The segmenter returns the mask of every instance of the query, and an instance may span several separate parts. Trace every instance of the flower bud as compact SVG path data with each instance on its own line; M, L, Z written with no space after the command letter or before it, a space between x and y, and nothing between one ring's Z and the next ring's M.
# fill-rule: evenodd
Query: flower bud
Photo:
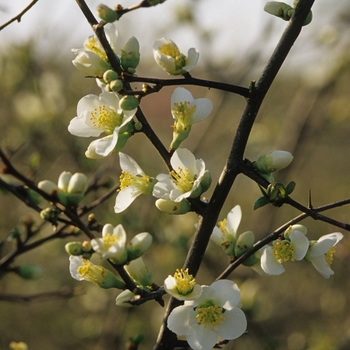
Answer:
M129 262L129 264L125 265L125 269L131 278L138 284L145 287L150 286L153 284L153 280L152 275L147 268L144 263L142 258L140 257L138 258Z
M73 204L77 204L83 200L85 192L88 186L88 183L86 175L82 173L75 173L70 179L67 190L67 199L69 203Z
M82 246L82 251L85 252L90 252L92 250L92 246L90 242L88 241L84 241L81 246Z
M131 95L125 95L119 102L119 108L123 110L132 110L138 107L139 103L139 101L135 96Z
M202 191L202 193L206 192L209 188L211 184L212 180L211 175L209 171L210 170L205 170L203 177L200 183Z
M70 255L79 256L83 254L82 243L80 242L70 242L65 245L65 249L68 255Z
M131 37L126 44L122 50L121 57L121 65L124 71L128 71L129 73L134 74L138 65L140 60L139 45L138 41L135 37Z
M127 246L128 260L133 260L138 258L143 255L144 252L148 249L151 244L153 240L152 236L147 232L143 232L138 234L129 242Z
M100 4L97 9L97 15L104 21L108 23L111 23L115 21L119 20L120 16L118 12L114 10L103 4Z
M41 278L43 275L43 271L42 267L37 265L27 264L28 265L23 265L19 266L16 270L16 272L21 278L29 280L32 280Z
M266 173L271 173L282 169L286 167L292 162L293 158L292 154L290 152L277 150L276 151L272 151L263 155L259 157L255 164L258 170L259 170Z
M174 202L170 200L162 199L158 199L155 204L158 209L169 214L174 214L178 215L188 213L186 212L190 211L191 207L188 201L186 200L185 199L179 202Z
M48 221L54 224L57 224L57 213L56 209L52 208L45 208L40 212L40 216L43 220Z
M253 246L255 238L254 235L255 234L251 231L246 231L239 236L236 242L235 249L234 247L235 256L238 257L245 253L247 251Z
M114 92L118 92L123 89L123 82L121 80L117 79L118 80L114 80L109 83L109 86L110 90Z
M294 224L296 225L292 225L287 228L284 233L284 237L287 239L289 239L290 234L294 231L299 231L303 233L305 236L307 233L307 228L305 226L298 224Z
M105 83L110 83L112 81L119 79L119 77L118 73L111 69L110 69L106 71L105 71L103 75L103 79Z
M47 180L43 180L38 183L38 188L45 192L46 193L50 195L55 195L53 194L57 193L58 188L56 184L54 182Z
M68 189L69 182L72 176L73 175L69 172L64 171L64 172L61 173L58 179L58 187L61 191L66 192L67 192L67 187Z
M121 307L128 308L133 307L133 306L130 302L130 300L136 296L134 293L129 290L125 290L119 294L116 299L116 305Z

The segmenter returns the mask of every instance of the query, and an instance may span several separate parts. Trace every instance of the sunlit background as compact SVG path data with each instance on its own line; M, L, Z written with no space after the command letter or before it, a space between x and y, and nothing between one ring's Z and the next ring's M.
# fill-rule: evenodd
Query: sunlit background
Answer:
M71 48L81 48L86 37L92 34L90 27L74 1L59 1L39 0L19 23L15 22L0 32L0 145L12 155L11 160L24 174L29 174L30 164L40 156L40 166L33 175L36 182L46 179L56 181L62 171L84 171L91 179L97 177L117 183L120 170L118 156L96 161L85 158L84 153L91 140L76 137L68 133L67 126L76 113L77 101L88 93L100 93L93 80L86 78L71 65ZM280 149L291 151L295 158L290 167L274 176L279 182L286 183L292 180L298 183L292 197L306 206L311 188L313 205L317 206L350 197L349 175L350 117L349 91L350 87L350 5L343 1L316 0L313 10L314 18L311 24L305 27L262 106L251 135L245 156L252 161L269 150ZM0 294L30 295L67 288L76 288L78 296L71 298L50 298L40 301L11 303L0 299L0 349L7 349L11 341L25 341L31 350L124 349L128 338L143 333L146 339L139 349L151 349L157 336L164 309L154 302L130 309L115 307L116 291L100 289L87 283L73 280L68 272L68 258L63 248L69 239L54 241L20 257L14 264L32 263L44 265L45 276L37 281L25 281L14 275L5 276L0 283ZM244 0L168 0L162 5L128 14L117 23L121 48L132 35L140 41L141 62L136 73L140 76L168 78L153 61L152 50L153 42L160 37L167 37L177 42L182 52L193 46L200 50L200 63L191 73L196 77L247 86L251 80L257 80L287 23L264 12L264 1ZM248 268L240 267L230 276L242 290L242 306L248 318L248 334L230 343L225 349L253 350L345 350L350 348L350 313L349 282L350 242L347 232L343 232L345 237L337 247L333 268L336 273L327 281L312 266L304 261L286 264L286 274L274 277L261 277ZM177 217L158 212L151 197L143 196L135 201L123 214L113 213L114 196L93 212L100 223L123 224L130 239L139 232L150 231L155 241L143 258L160 286L165 277L183 264L197 217L192 213ZM186 87L197 97L207 97L213 101L214 109L210 117L192 128L192 136L182 144L205 161L213 176L213 186L205 195L209 198L225 162L245 101L242 97L203 88ZM294 209L266 207L253 212L253 203L261 195L257 185L241 176L234 185L219 219L223 219L235 204L242 205L243 217L238 233L250 230L260 239L300 213ZM140 106L165 145L169 145L172 137L170 106L170 97L174 88L170 87L143 100ZM0 192L0 240L5 242L9 233L29 214L39 226L39 216L7 193ZM131 138L123 151L133 157L147 173L154 176L166 169L144 136L139 134ZM210 243L197 279L200 284L210 284L230 263L219 247ZM0 25L19 13L30 1L0 1ZM310 240L340 229L308 219L301 223L307 226ZM340 221L349 222L349 207L344 207L325 213ZM102 195L106 189L100 189L86 197L86 203ZM43 237L53 231L47 224L36 238ZM101 1L87 1L93 11ZM6 254L12 246L7 243L0 254ZM130 6L134 1L124 1L123 6ZM111 8L117 3L105 1Z

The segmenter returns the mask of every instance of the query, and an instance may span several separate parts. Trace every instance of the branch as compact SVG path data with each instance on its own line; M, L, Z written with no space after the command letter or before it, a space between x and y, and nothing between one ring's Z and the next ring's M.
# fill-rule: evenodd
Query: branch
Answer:
M2 25L0 27L0 31L9 25L13 22L18 21L16 22L20 22L22 17L28 10L36 4L39 0L33 0L27 7L16 16L11 19Z

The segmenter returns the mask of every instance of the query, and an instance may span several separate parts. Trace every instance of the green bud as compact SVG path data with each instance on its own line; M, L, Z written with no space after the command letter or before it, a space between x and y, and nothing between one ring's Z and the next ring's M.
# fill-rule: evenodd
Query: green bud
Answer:
M102 4L100 4L97 9L97 15L104 21L108 23L111 23L117 20L119 20L120 16L118 12L113 10L107 6Z
M137 234L127 245L128 260L133 260L138 258L142 256L144 252L148 249L151 244L153 240L152 236L147 232Z
M103 79L105 83L109 83L115 80L119 79L119 77L118 73L111 69L110 69L106 71L105 71L103 75Z
M136 131L138 131L142 130L142 128L143 126L141 122L137 121L136 123L135 121L134 127Z
M139 101L135 96L131 95L125 95L119 102L119 108L123 110L132 110L138 107L139 105Z
M166 1L167 0L149 0L147 1L150 6L155 6L162 3Z
M81 202L84 197L85 192L88 186L88 181L86 175L82 173L76 173L70 178L67 190L67 199L69 203L73 204L77 204Z
M303 26L305 26L309 24L310 23L311 23L313 16L312 11L310 11L307 16L303 24Z
M43 197L35 191L29 188L25 187L25 191L27 198L34 202L34 203L38 205L43 201Z
M202 189L202 193L206 192L209 188L211 184L212 180L211 175L209 171L210 170L205 170L205 172L202 179L200 183Z
M187 213L191 208L190 203L186 200L185 199L179 202L174 202L170 200L160 199L158 199L155 204L158 209L169 214L174 214L178 215Z
M79 256L83 254L82 243L80 242L70 242L65 245L65 249L68 255L70 255Z
M121 65L124 71L128 71L129 73L134 74L135 70L138 65L140 60L139 45L138 41L135 37L131 37L126 44L122 50L121 57Z
M290 152L277 150L276 151L272 151L265 154L259 157L255 164L256 168L260 171L267 173L271 173L282 169L286 167L292 162L293 158L292 154Z
M45 208L47 209L43 209L40 213L40 216L43 220L48 221L54 224L57 224L57 214L58 214L55 208Z
M9 233L9 235L7 237L7 241L10 242L14 240L19 240L21 236L20 230L16 227Z
M294 191L296 184L294 181L290 181L292 182L289 182L286 188L286 192L288 195L292 193Z
M246 231L239 236L236 242L235 249L234 248L235 256L237 257L241 256L243 254L251 248L254 244L255 236L254 238L254 233L251 231Z
M121 80L117 79L118 80L114 80L109 83L109 87L111 91L116 92L118 92L122 90L123 88L123 82Z
M267 2L264 7L264 11L268 13L281 18L284 20L289 21L294 11L294 9L289 5L282 2L277 2L271 1L273 2Z
M91 243L88 241L84 241L81 246L82 246L82 251L85 252L89 253L92 249Z
M42 267L37 265L27 264L28 265L23 265L18 267L16 270L16 272L21 278L29 280L32 280L41 278L43 275L43 271Z
M140 257L138 258L129 262L129 264L125 265L125 269L131 278L139 285L147 287L152 285L153 283L153 279L152 275L147 268L144 263L142 258Z

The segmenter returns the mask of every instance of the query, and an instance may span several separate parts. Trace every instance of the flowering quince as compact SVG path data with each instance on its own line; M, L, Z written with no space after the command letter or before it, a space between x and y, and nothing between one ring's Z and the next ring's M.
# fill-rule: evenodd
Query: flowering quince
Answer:
M228 213L227 218L219 222L218 221L218 226L215 226L212 233L211 238L216 244L222 247L226 254L230 256L235 256L234 251L235 245L237 238L237 230L239 226L242 216L241 206L237 205Z
M197 350L209 350L213 348L219 337L230 340L238 338L245 332L247 324L246 318L242 310L238 306L240 299L240 292L237 286L234 282L227 280L220 280L213 283L209 286L202 286L202 294L198 299L185 301L183 306L179 306L172 311L168 318L167 324L168 328L179 336L183 335L192 349Z
M125 142L120 134L127 133L129 136L133 128L131 124L129 124L136 112L136 108L132 110L124 111L119 108L119 97L114 93L104 91L98 96L90 94L84 97L78 102L77 109L77 116L71 120L68 129L71 134L82 137L97 137L106 132L107 136L92 142L86 154L87 158L98 158L107 156L114 152L118 146L118 140L123 142L120 148L124 146Z
M125 285L122 281L118 280L114 274L110 271L101 266L95 265L87 259L85 259L81 256L76 256L72 255L69 257L70 265L69 270L73 278L79 281L85 280L93 283L105 289L111 288L115 288L124 289Z
M72 49L72 51L77 57L72 61L76 68L86 75L97 76L102 76L105 71L111 68L106 54L96 35L88 37L85 41L83 49ZM118 33L114 25L112 24L107 24L104 28L107 39L112 48L115 53L117 43Z
M343 234L339 232L335 232L330 234L322 236L316 241L310 241L310 246L305 258L305 260L309 261L321 275L328 279L334 272L330 267L333 261L333 256L335 252L335 245L343 238Z
M154 186L157 181L155 178L150 177L146 175L133 158L125 154L120 152L119 155L120 160L120 164L122 171L120 178L120 189L117 195L114 210L117 213L124 211L136 198L142 194L151 194Z
M187 90L180 87L175 89L172 95L171 100L171 112L174 119L173 132L173 140L170 148L175 150L179 146L182 141L187 138L191 130L193 124L201 121L207 117L211 112L213 107L211 102L209 99L205 98L194 99L191 93Z
M196 283L195 278L188 273L188 269L184 270L182 269L177 269L174 276L169 275L164 282L164 288L166 292L175 298L179 300L191 300L199 298L202 293L202 289L200 285Z
M305 256L308 250L309 246L309 241L305 236L307 231L306 227L299 225L292 225L285 231L283 240L277 240L273 242L273 246L265 246L262 252L261 259L261 267L264 272L270 275L277 275L282 274L285 270L281 263L289 261L298 261L302 260Z
M286 167L291 163L293 159L293 155L289 152L280 150L276 150L267 153L259 157L255 164L256 168L261 171L265 173L270 173L275 172L282 169Z
M114 227L110 224L105 224L102 230L102 238L91 239L91 245L94 250L101 255L101 259L112 259L115 263L120 264L124 263L127 259L127 253L125 245L126 243L126 234L124 228L120 223L118 226Z
M153 188L153 194L156 198L169 199L175 202L179 202L186 198L194 198L199 196L203 192L201 183L205 178L206 170L204 161L201 159L195 159L194 155L187 149L177 149L172 156L170 160L171 165L174 170L169 173L171 174L160 174L156 177L158 181Z
M179 49L175 43L171 39L161 38L154 43L153 50L154 57L157 64L166 72L171 75L179 75L184 74L190 71L197 63L199 56L199 52L194 48L190 48L188 51L187 58L184 54L180 53Z

